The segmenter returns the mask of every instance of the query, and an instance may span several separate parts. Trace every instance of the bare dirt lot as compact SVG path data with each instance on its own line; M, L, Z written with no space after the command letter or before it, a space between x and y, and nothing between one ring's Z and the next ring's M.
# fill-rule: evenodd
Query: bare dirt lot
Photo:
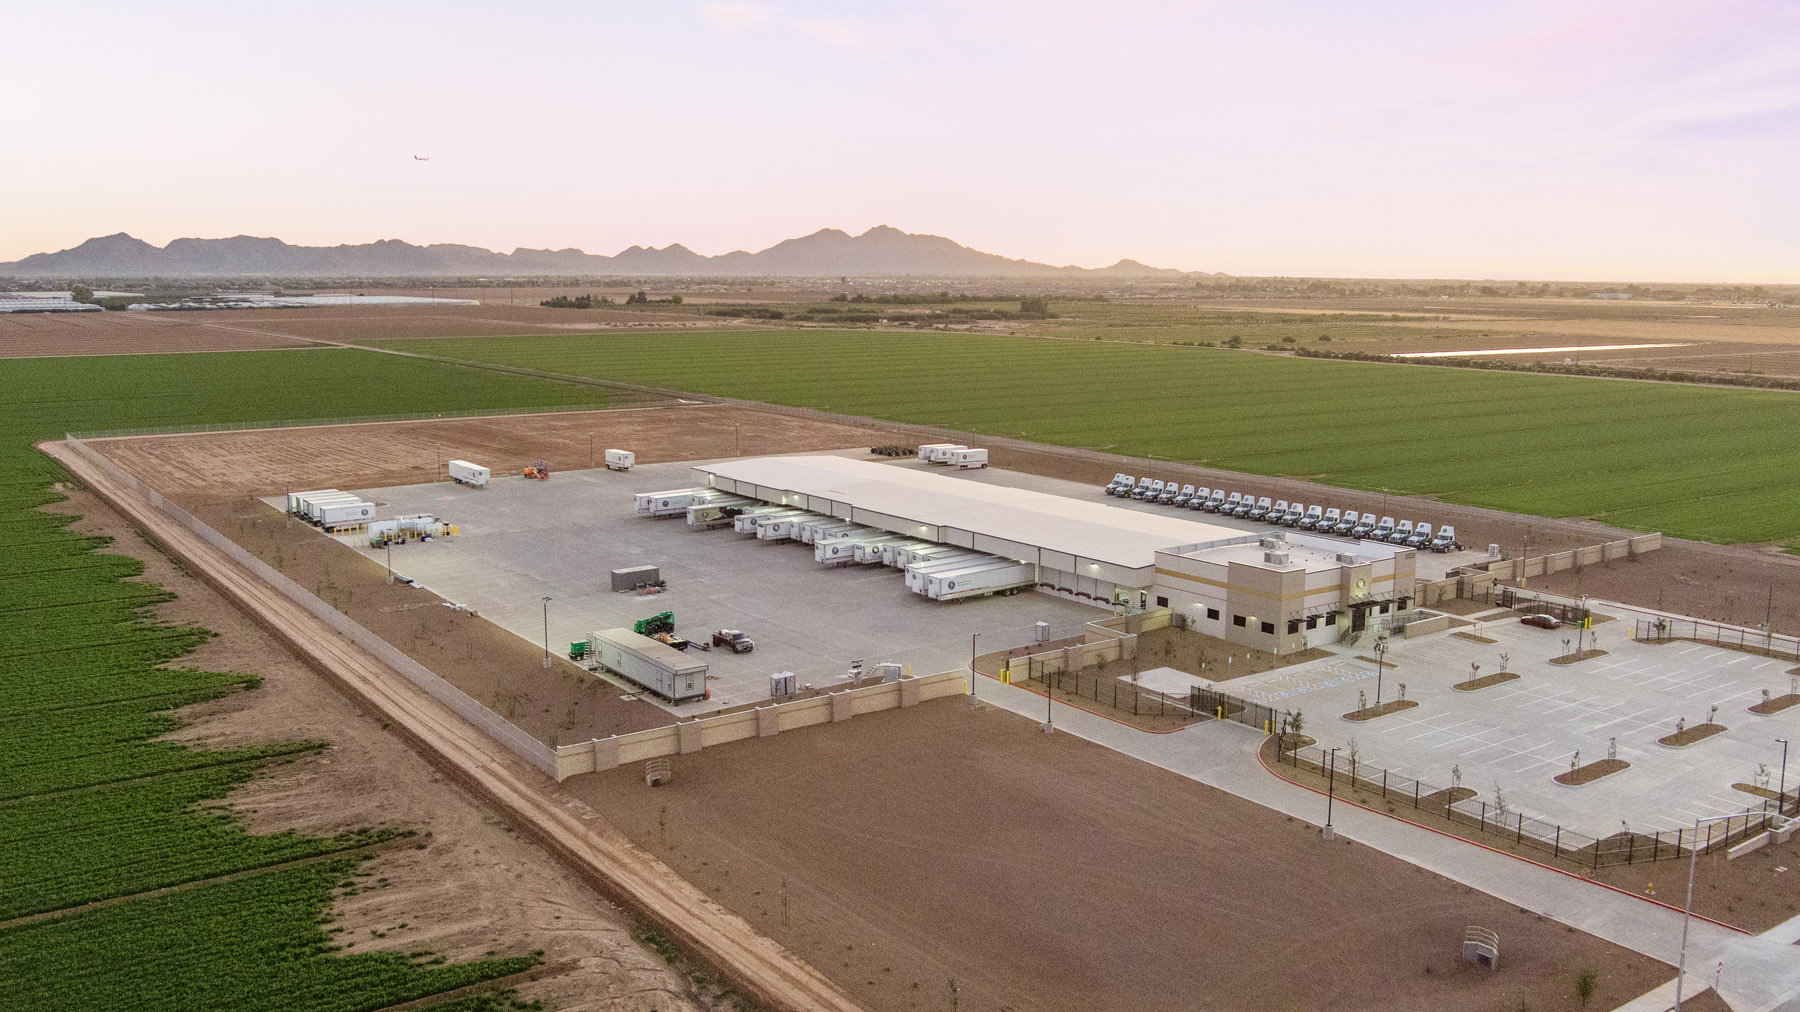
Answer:
M0 358L230 351L310 347L310 343L286 337L235 331L208 326L195 314L106 313L0 314Z
M79 516L74 529L113 536L115 549L145 562L145 578L180 595L156 610L162 620L197 623L219 634L178 664L262 675L262 687L179 711L190 723L170 737L210 747L235 747L286 739L324 739L333 743L326 753L272 766L229 799L255 833L291 829L327 835L357 826L392 825L417 830L418 840L384 850L362 868L388 885L339 899L335 912L356 948L403 952L429 949L457 961L541 950L554 971L517 985L523 999L544 1001L549 1009L603 1009L626 1012L704 1008L687 979L630 937L630 918L430 766L248 618L145 541L123 518L86 491L72 490L70 500L51 509Z
M874 720L845 722L675 758L673 783L651 790L635 768L575 778L564 785L708 893L825 971L872 1008L1051 1010L1305 1008L1494 1009L1574 1007L1574 975L1590 964L1602 974L1593 1007L1610 1008L1668 978L1669 968L1354 844L1321 841L1315 828L1064 734L1046 735L1030 722L959 696ZM1458 944L1467 924L1493 927L1505 941L1505 969L1496 975L1462 966Z

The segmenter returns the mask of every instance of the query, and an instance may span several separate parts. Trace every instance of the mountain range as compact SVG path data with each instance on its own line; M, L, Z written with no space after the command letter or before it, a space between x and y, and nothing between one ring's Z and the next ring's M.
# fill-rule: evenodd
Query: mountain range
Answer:
M659 249L633 246L609 257L575 249L545 250L519 248L507 254L460 244L416 245L397 240L328 247L295 246L274 238L243 236L220 239L181 238L160 248L124 233L90 239L71 249L30 255L14 262L0 262L0 276L83 279L245 275L317 278L427 276L479 277L546 276L766 276L811 277L840 276L1182 278L1179 270L1149 267L1130 259L1099 270L1048 265L979 251L940 236L907 233L882 224L856 236L830 227L753 253L741 251L706 257L676 243Z

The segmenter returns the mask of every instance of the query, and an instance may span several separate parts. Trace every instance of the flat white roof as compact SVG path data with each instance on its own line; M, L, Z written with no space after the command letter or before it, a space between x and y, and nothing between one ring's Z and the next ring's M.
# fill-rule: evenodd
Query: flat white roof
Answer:
M1290 562L1284 567L1266 562L1265 553L1271 550L1256 542L1178 553L1182 556L1222 565L1238 563L1276 570L1303 568L1310 572L1321 572L1339 569L1345 564L1338 559L1339 554L1354 555L1358 563L1391 560L1401 549L1395 546L1369 541L1338 541L1310 535L1287 532L1284 540L1274 551L1287 552Z
M1251 532L1028 490L953 478L914 468L828 456L788 456L756 458L695 466L698 471L767 488L816 497L926 525L951 528L1131 569L1153 567L1156 552L1256 537Z

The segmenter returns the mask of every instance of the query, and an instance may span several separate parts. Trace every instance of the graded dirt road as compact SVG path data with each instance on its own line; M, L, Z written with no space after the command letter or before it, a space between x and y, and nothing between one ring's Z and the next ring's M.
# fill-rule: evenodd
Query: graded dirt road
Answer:
M1134 1010L1273 1009L1501 1010L1575 1007L1574 978L1587 965L1601 973L1593 1008L1611 1008L1670 978L1670 968L1346 840L1324 843L1314 827L1062 733L1047 735L1034 723L963 696L869 719L824 725L673 758L673 782L648 789L635 767L573 778L564 785L705 891L828 973L869 1006L884 1009ZM1460 940L1471 923L1499 931L1504 951L1500 974L1462 965Z
M714 902L657 859L637 847L594 812L556 789L545 777L417 689L390 668L342 638L320 620L261 581L62 444L43 446L111 506L124 512L152 538L183 559L186 564L364 706L380 714L389 728L412 743L433 765L535 836L578 874L656 922L734 984L765 1003L780 1008L847 1012L860 1007L815 969Z

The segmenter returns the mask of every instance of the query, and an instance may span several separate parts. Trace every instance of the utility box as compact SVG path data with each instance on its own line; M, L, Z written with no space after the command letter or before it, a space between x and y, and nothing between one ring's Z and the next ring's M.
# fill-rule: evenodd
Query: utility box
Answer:
M635 454L631 451L616 449L606 449L604 454L605 466L608 470L622 471L629 470L635 463Z
M1039 621L1035 623L1035 641L1041 643L1048 642L1050 629L1049 623L1044 621Z
M611 587L613 591L618 592L634 590L640 587L661 583L659 567L652 565L642 565L638 566L611 570Z
M772 698L794 694L797 688L797 675L792 672L785 671L770 675L770 694Z

